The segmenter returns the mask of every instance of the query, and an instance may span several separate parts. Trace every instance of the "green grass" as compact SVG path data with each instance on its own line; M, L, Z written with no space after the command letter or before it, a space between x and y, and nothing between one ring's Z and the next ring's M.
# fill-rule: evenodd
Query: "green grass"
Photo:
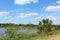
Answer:
M52 35L46 36L45 36L41 34L36 34L38 35L32 34L22 34L14 35L14 33L18 30L22 28L18 26L11 26L13 27L7 26L9 27L3 27L7 29L7 33L11 36L10 37L6 37L0 38L0 40L46 40L53 35L58 34L60 33L60 30L54 30L48 33L52 33ZM37 27L23 27L23 29L31 30L36 29L37 31ZM14 37L15 36L17 37Z
M9 35L9 37L6 36L6 37L0 38L0 40L34 40L38 36L34 34L18 34L19 35L15 34L17 30L20 30L21 29L21 27L17 27L15 26L16 27L12 26L11 28L9 25L8 27L3 27L3 28L6 28L7 30L6 32ZM30 28L30 27L24 27L23 29L31 30L36 28L33 27ZM15 35L14 35L15 34ZM16 36L16 37L15 37Z
M34 35L28 34L19 34L14 38L15 37L9 38L11 37L4 38L0 38L0 40L34 40L36 36L37 38L37 35L32 34Z

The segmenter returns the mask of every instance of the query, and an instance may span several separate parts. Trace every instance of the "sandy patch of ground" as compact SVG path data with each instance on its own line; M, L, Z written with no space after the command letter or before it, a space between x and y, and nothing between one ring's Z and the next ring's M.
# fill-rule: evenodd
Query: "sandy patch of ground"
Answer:
M49 38L48 40L60 40L60 34L56 35L55 35Z
M44 39L37 38L37 40L60 40L60 34L56 34L58 35L55 35L43 38Z

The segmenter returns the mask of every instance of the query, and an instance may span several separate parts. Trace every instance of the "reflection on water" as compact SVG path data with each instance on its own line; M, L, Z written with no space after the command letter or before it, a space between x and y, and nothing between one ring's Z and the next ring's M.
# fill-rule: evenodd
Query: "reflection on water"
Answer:
M7 35L5 34L6 30L5 28L4 28L0 28L0 37Z
M22 30L18 30L17 32L15 31L14 33L18 34L16 33L21 34L37 34L37 31L36 30L32 30L20 29ZM6 31L8 31L4 28L0 28L0 37L2 37L7 35ZM12 29L12 31L13 31L13 30Z
M37 31L35 30L21 30L17 31L17 33L20 33L23 34L21 33L26 34L37 34Z

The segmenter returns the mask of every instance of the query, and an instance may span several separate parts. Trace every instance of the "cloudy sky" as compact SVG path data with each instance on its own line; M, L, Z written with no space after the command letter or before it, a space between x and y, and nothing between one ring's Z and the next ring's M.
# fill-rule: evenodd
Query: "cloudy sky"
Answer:
M26 24L28 23L39 24L37 23L43 19L47 18L52 20L53 22L53 24L60 24L60 0L0 0L0 23L17 23L17 24L21 23Z

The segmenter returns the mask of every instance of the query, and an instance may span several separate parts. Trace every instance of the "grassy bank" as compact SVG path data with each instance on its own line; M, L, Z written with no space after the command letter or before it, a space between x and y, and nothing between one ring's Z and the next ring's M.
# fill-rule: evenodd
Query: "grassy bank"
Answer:
M42 34L19 34L14 36L12 33L13 30L12 30L9 32L8 33L12 34L11 37L6 37L8 36L0 38L0 40L48 40L55 35L60 34L60 30L56 30L49 32L53 34L52 35L46 36L45 36Z

